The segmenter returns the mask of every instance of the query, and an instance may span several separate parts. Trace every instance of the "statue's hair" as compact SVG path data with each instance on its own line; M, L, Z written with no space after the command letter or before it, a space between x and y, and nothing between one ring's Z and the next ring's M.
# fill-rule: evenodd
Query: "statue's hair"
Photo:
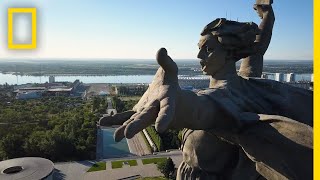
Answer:
M232 56L238 60L239 59L249 56L255 52L255 43L256 37L260 32L259 28L255 23L251 22L239 22L226 20L225 18L219 18L206 25L201 34L203 36L209 34L216 36L218 40L222 45L225 49L231 52Z

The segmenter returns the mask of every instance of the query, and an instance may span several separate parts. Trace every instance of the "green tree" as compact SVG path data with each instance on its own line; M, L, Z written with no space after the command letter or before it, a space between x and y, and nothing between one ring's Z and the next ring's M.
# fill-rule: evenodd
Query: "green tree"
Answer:
M26 139L24 147L25 151L28 156L35 156L50 157L53 152L53 148L54 142L48 136L46 132L42 131L35 131Z
M61 97L52 97L25 101L17 100L12 100L10 105L0 103L0 123L9 123L0 126L0 160L25 156L36 156L45 157L55 161L61 161L91 159L95 159L96 135L96 123L99 118L91 111L93 102L83 101L81 99ZM98 106L100 106L100 100L97 98ZM82 105L74 105L79 103Z
M93 100L92 107L93 111L97 110L100 106L100 98L98 97L94 97Z
M163 173L165 177L169 179L169 178L172 179L174 175L175 170L175 166L171 158L170 157L168 158L164 161L159 162L157 165L157 167L161 173Z
M53 142L53 153L52 158L54 159L63 160L68 159L72 159L74 156L76 152L75 149L74 140L69 138L67 134L56 131L52 131L51 136L52 137L50 137Z
M166 131L160 134L159 134L162 141L163 147L164 150L171 149L178 149L180 146L181 142L178 136L179 136L179 132L178 130L174 130L170 129Z
M112 101L113 109L114 107L117 111L118 112L123 112L125 107L125 105L122 100L117 97L118 96L113 96L115 97L112 97Z
M19 157L23 156L24 152L23 146L24 140L23 136L15 134L8 134L7 136L3 138L0 144L1 149L2 148L4 156L10 159L13 158Z

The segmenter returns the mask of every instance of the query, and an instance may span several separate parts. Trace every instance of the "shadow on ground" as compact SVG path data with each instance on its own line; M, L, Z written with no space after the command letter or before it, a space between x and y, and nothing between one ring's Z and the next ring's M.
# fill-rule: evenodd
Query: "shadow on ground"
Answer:
M59 170L58 169L54 169L53 178L55 180L65 180L66 175Z

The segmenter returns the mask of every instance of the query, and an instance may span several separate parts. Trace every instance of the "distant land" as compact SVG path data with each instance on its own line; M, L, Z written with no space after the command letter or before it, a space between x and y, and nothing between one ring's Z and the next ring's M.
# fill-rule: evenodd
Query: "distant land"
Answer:
M136 59L132 60L125 59L102 61L104 60L56 60L52 59L38 60L0 60L0 73L5 74L13 74L33 76L62 75L86 75L91 76L120 75L154 75L159 66L155 60L141 60ZM313 73L313 60L265 60L264 67L264 72L276 73L278 72L285 73L308 74ZM179 75L188 75L192 76L201 74L199 60L181 60L175 60L179 68ZM238 61L237 66L239 67L240 63Z

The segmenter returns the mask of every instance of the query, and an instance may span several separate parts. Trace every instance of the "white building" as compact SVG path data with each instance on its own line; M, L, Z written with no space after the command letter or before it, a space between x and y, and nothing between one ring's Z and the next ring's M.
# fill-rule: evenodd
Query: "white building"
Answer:
M54 83L55 81L55 77L53 76L49 76L49 83Z
M268 79L268 74L263 73L261 76L261 78L266 79Z
M282 73L275 73L275 80L281 82L285 81L284 80L284 74Z
M295 82L296 81L295 78L295 74L294 73L291 73L287 74L287 82Z

